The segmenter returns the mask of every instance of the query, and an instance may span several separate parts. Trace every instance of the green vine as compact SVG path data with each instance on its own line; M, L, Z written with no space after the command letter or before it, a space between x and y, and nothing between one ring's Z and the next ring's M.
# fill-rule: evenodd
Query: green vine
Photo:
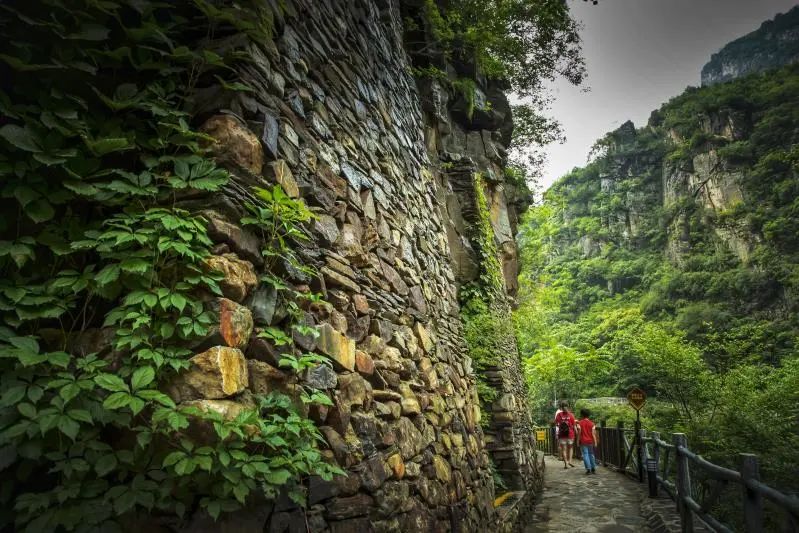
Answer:
M213 44L240 32L262 42L271 37L272 13L258 3L217 5L198 0L176 4L149 2L43 2L0 6L0 24L6 36L0 58L0 164L2 217L0 224L0 308L5 326L0 327L0 526L22 531L116 531L122 518L140 513L185 516L203 510L215 518L260 497L273 498L281 490L301 501L300 478L313 473L328 479L340 470L327 464L316 447L322 436L301 412L296 399L280 394L258 397L231 419L197 407L176 404L159 388L190 365L191 347L208 335L214 317L202 302L220 292L217 273L209 272L205 261L212 251L203 220L178 206L181 199L220 191L231 177L215 164L203 147L208 139L191 127L195 88L221 85L227 91L249 90L236 79L234 67L244 56L234 48ZM259 191L244 223L260 228L268 267L262 281L278 288L290 311L283 327L311 333L297 322L301 302L319 297L296 291L271 268L280 260L301 266L291 247L303 240L302 224L310 218L306 208L277 188ZM321 362L317 355L298 353L286 331L273 328L269 333L286 347L281 364L297 372ZM110 331L109 339L86 354L74 346L77 338ZM299 401L329 403L327 395L303 388ZM210 436L198 429L206 426L213 428Z
M487 199L485 192L485 182L480 174L476 173L473 178L473 182L478 220L476 236L480 257L480 273L478 281L465 286L460 290L461 308L461 317L464 324L464 333L470 356L474 364L478 395L481 403L482 416L481 423L487 428L490 423L490 406L497 399L498 391L489 384L485 376L486 371L495 369L499 365L504 348L503 344L512 337L513 332L509 317L499 304L504 300L505 290L504 279Z

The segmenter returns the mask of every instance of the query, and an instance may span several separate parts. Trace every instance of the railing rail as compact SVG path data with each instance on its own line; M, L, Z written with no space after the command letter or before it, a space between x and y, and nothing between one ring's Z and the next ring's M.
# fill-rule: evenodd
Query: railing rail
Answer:
M711 515L710 511L729 484L740 485L744 528L747 533L763 533L764 529L764 498L774 503L783 513L783 532L797 531L799 520L799 498L784 494L761 482L759 478L759 464L757 456L752 454L739 454L739 470L734 470L711 463L689 449L686 436L680 433L673 434L672 443L662 441L658 432L647 433L642 429L638 438L642 444L639 454L646 463L651 497L656 497L658 489L662 488L675 501L681 520L681 528L684 533L693 533L695 516L715 532L733 533L733 528ZM694 499L694 487L691 480L691 467L701 472L714 486L707 493L701 504ZM673 474L673 483L669 478Z

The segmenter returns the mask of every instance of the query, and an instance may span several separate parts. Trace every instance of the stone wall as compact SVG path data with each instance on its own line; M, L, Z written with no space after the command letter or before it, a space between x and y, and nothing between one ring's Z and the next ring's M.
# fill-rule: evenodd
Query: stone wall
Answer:
M329 394L335 405L309 411L327 441L326 454L349 473L333 482L309 479L307 511L282 498L217 525L197 516L188 530L285 531L481 531L491 527L510 531L512 523L498 525L489 453L511 488L532 494L538 480L518 352L512 338L491 381L500 392L487 433L482 432L473 371L463 340L457 295L459 285L475 276L472 224L474 216L473 172L483 172L487 178L492 220L503 257L506 283L512 295L516 286L515 213L501 179L510 125L508 104L499 88L486 89L495 111L482 122L454 120L446 89L415 82L403 43L402 15L397 0L284 0L275 4L274 42L251 42L241 35L227 44L244 49L252 61L241 66L242 77L255 91L221 95L212 89L202 93L197 103L204 130L214 138L216 158L230 169L235 179L223 196L183 202L209 219L209 233L217 244L213 260L224 273L225 299L220 301L221 333L211 344L228 345L202 354L203 370L234 376L216 392L209 407L228 412L254 392L291 391L297 384L278 368L279 349L256 335L262 329L279 323L284 315L274 293L256 282L262 263L259 239L238 224L252 187L280 183L289 195L303 198L315 215L309 245L299 253L320 275L286 272L299 289L320 291L329 304L307 307L305 323L319 326L319 339L296 337L299 347L320 352L331 358L334 372L322 367L304 378ZM196 375L173 385L173 396L197 399Z

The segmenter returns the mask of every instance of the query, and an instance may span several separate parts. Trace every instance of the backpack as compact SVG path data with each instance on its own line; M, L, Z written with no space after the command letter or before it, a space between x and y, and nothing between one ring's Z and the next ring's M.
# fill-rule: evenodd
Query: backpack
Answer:
M561 420L558 426L558 438L568 438L570 433L569 420L568 414L565 414L565 417L561 417Z

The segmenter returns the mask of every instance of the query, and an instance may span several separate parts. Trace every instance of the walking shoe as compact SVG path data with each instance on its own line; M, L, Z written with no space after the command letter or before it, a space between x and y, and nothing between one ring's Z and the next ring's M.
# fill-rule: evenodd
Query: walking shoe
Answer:
M591 471L589 471L593 474L596 474L596 470L595 469L591 469Z
M585 474L588 475L592 473L592 471L588 470L586 470Z

